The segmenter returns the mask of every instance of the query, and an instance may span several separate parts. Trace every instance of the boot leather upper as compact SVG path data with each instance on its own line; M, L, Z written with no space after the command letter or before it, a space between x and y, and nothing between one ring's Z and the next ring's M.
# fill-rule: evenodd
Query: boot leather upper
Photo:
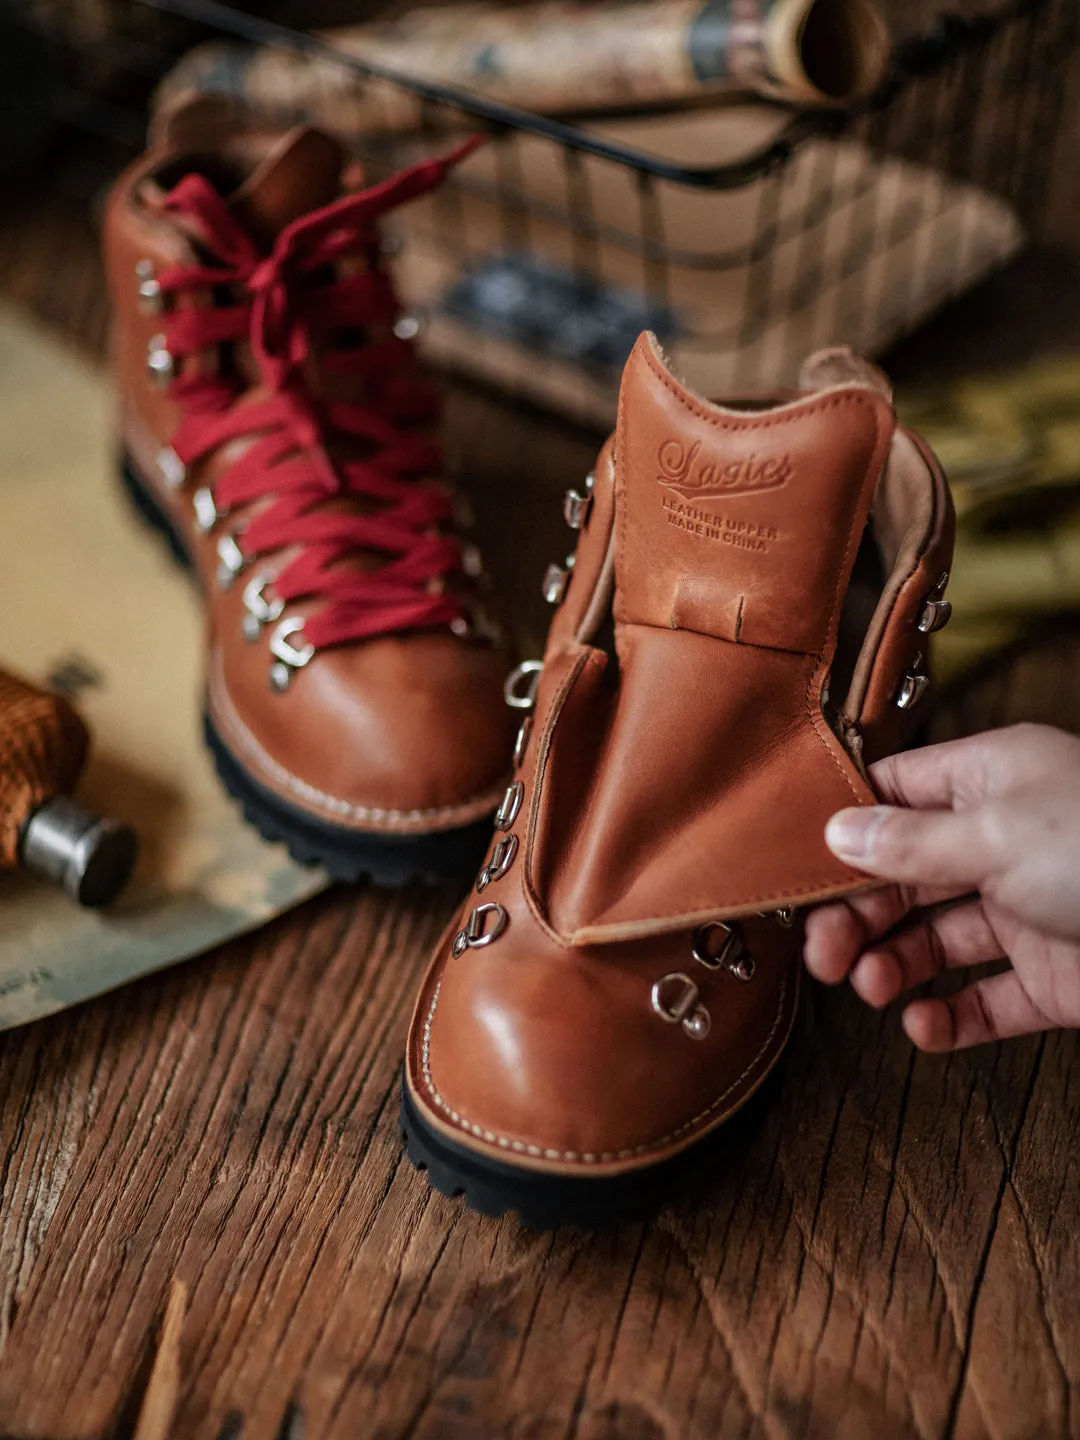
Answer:
M170 133L159 134L154 149L128 170L112 191L105 224L105 247L114 318L113 339L123 444L142 480L192 553L207 600L208 654L206 685L208 710L221 737L259 782L292 804L339 826L402 833L458 828L491 812L504 783L514 725L501 699L502 680L511 659L504 645L457 637L447 629L403 631L322 649L284 693L273 694L268 683L270 625L254 644L243 637L243 584L222 590L215 581L221 527L202 535L195 525L191 496L201 486L211 487L252 442L232 441L200 464L179 489L171 485L160 460L184 413L171 390L159 387L147 373L147 346L162 326L160 316L139 305L136 265L147 260L158 271L197 259L197 240L163 209L163 192L186 167L197 169L220 161L220 154L185 154ZM284 137L241 133L218 145L248 177L231 201L250 233L266 248L287 223L339 196L344 157L337 143L310 129ZM308 369L314 394L347 399L349 382L319 370L317 356ZM255 373L238 404L255 404L269 393ZM306 617L318 608L318 599L291 603L288 614ZM289 548L269 558L269 569L280 569L297 553ZM249 520L264 508L258 502L229 526Z
M801 926L788 912L874 884L831 855L822 838L828 817L844 807L875 802L863 768L898 737L896 697L927 641L917 626L952 554L951 505L937 462L897 424L885 378L843 352L826 352L806 368L803 393L746 411L710 405L674 380L651 337L641 337L624 374L617 430L600 455L569 588L552 626L516 781L492 854L494 862L444 938L418 1002L408 1053L408 1087L428 1120L460 1142L539 1168L621 1170L665 1158L719 1123L761 1083L788 1038L797 999ZM836 656L855 563L868 523L886 575L850 655ZM753 978L710 966L727 933L730 925ZM481 905L499 906L474 923L474 944L454 943ZM614 646L603 644L604 622L613 622Z

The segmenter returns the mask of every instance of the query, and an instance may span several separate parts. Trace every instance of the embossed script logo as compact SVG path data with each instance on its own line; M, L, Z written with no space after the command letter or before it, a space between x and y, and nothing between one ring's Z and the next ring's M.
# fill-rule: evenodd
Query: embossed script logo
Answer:
M763 457L753 454L724 464L702 463L700 459L701 442L696 442L688 449L678 440L669 440L660 447L657 458L659 467L658 482L686 499L698 500L724 498L747 493L756 493L782 487L794 476L790 455Z

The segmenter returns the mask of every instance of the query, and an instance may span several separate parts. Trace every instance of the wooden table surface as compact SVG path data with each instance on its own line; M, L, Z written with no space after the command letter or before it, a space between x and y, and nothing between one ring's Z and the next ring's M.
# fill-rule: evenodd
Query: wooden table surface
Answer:
M544 1234L479 1217L431 1191L403 1158L396 1127L398 1069L414 987L457 896L448 890L360 888L332 892L244 941L71 1012L0 1037L0 1436L202 1440L365 1440L369 1437L714 1440L721 1436L1080 1436L1080 1058L1075 1034L1021 1040L946 1059L917 1056L901 1033L896 1009L876 1015L847 992L809 987L787 1059L764 1103L735 1125L708 1181L644 1225ZM565 542L555 496L590 460L595 438L458 388L450 407L496 573L537 644L544 617L535 586L544 564ZM988 358L988 340L1011 328L1014 347L1075 330L1080 291L1074 267L1019 268L896 358L901 375ZM40 206L10 220L0 238L0 287L95 348L102 339L101 291L76 226ZM1063 625L938 708L940 737L1029 717L1080 729L1080 630Z

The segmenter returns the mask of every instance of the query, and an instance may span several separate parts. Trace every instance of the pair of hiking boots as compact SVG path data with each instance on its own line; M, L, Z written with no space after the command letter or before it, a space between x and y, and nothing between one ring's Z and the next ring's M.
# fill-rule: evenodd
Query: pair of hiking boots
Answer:
M174 115L113 191L105 228L126 477L134 498L198 574L208 609L205 730L224 783L263 833L342 879L452 875L484 855L469 897L442 939L419 998L408 1043L402 1103L409 1153L438 1187L491 1214L515 1207L531 1223L602 1220L652 1202L702 1154L702 1144L762 1083L782 1052L797 1010L802 910L873 883L829 854L822 831L835 810L873 801L865 765L902 744L904 723L926 692L926 637L946 620L953 519L947 487L932 454L897 422L885 378L843 349L812 356L796 391L710 403L685 389L645 334L625 367L616 432L565 502L577 554L543 580L555 613L543 659L514 664L474 546L461 531L438 440L438 397L415 356L412 322L395 300L379 220L440 182L456 155L369 185L333 139L309 128L278 137L209 122L196 111Z

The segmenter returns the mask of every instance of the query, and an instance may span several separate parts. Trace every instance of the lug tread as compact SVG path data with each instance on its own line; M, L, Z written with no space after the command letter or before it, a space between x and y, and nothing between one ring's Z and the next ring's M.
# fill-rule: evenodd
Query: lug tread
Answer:
M620 1223L639 1223L649 1219L677 1193L708 1173L710 1162L755 1125L759 1103L755 1095L738 1116L673 1160L619 1177L562 1177L539 1174L508 1162L491 1161L430 1131L409 1096L403 1079L399 1126L409 1161L439 1193L450 1198L463 1197L468 1209L495 1219L515 1212L525 1228L550 1231L564 1224L594 1230Z
M268 842L283 844L292 858L302 866L321 866L334 881L351 884L367 879L380 886L398 887L414 882L435 884L472 877L481 864L490 836L490 822L485 820L457 830L428 835L395 837L341 829L295 810L258 786L224 744L205 716L205 735L220 780L231 797L238 802L246 821ZM185 569L194 570L193 561L180 534L136 471L129 457L123 456L119 467L124 488L139 516L162 537L174 559Z
M208 717L204 717L206 739L223 787L240 806L246 821L271 843L282 843L295 861L303 866L321 866L336 882L351 884L367 879L379 886L396 887L411 883L437 884L471 875L480 865L488 837L488 822L432 836L388 838L368 832L338 831L323 822L308 822L309 826L318 825L323 835L304 833L283 811L284 804L259 792L219 737Z

